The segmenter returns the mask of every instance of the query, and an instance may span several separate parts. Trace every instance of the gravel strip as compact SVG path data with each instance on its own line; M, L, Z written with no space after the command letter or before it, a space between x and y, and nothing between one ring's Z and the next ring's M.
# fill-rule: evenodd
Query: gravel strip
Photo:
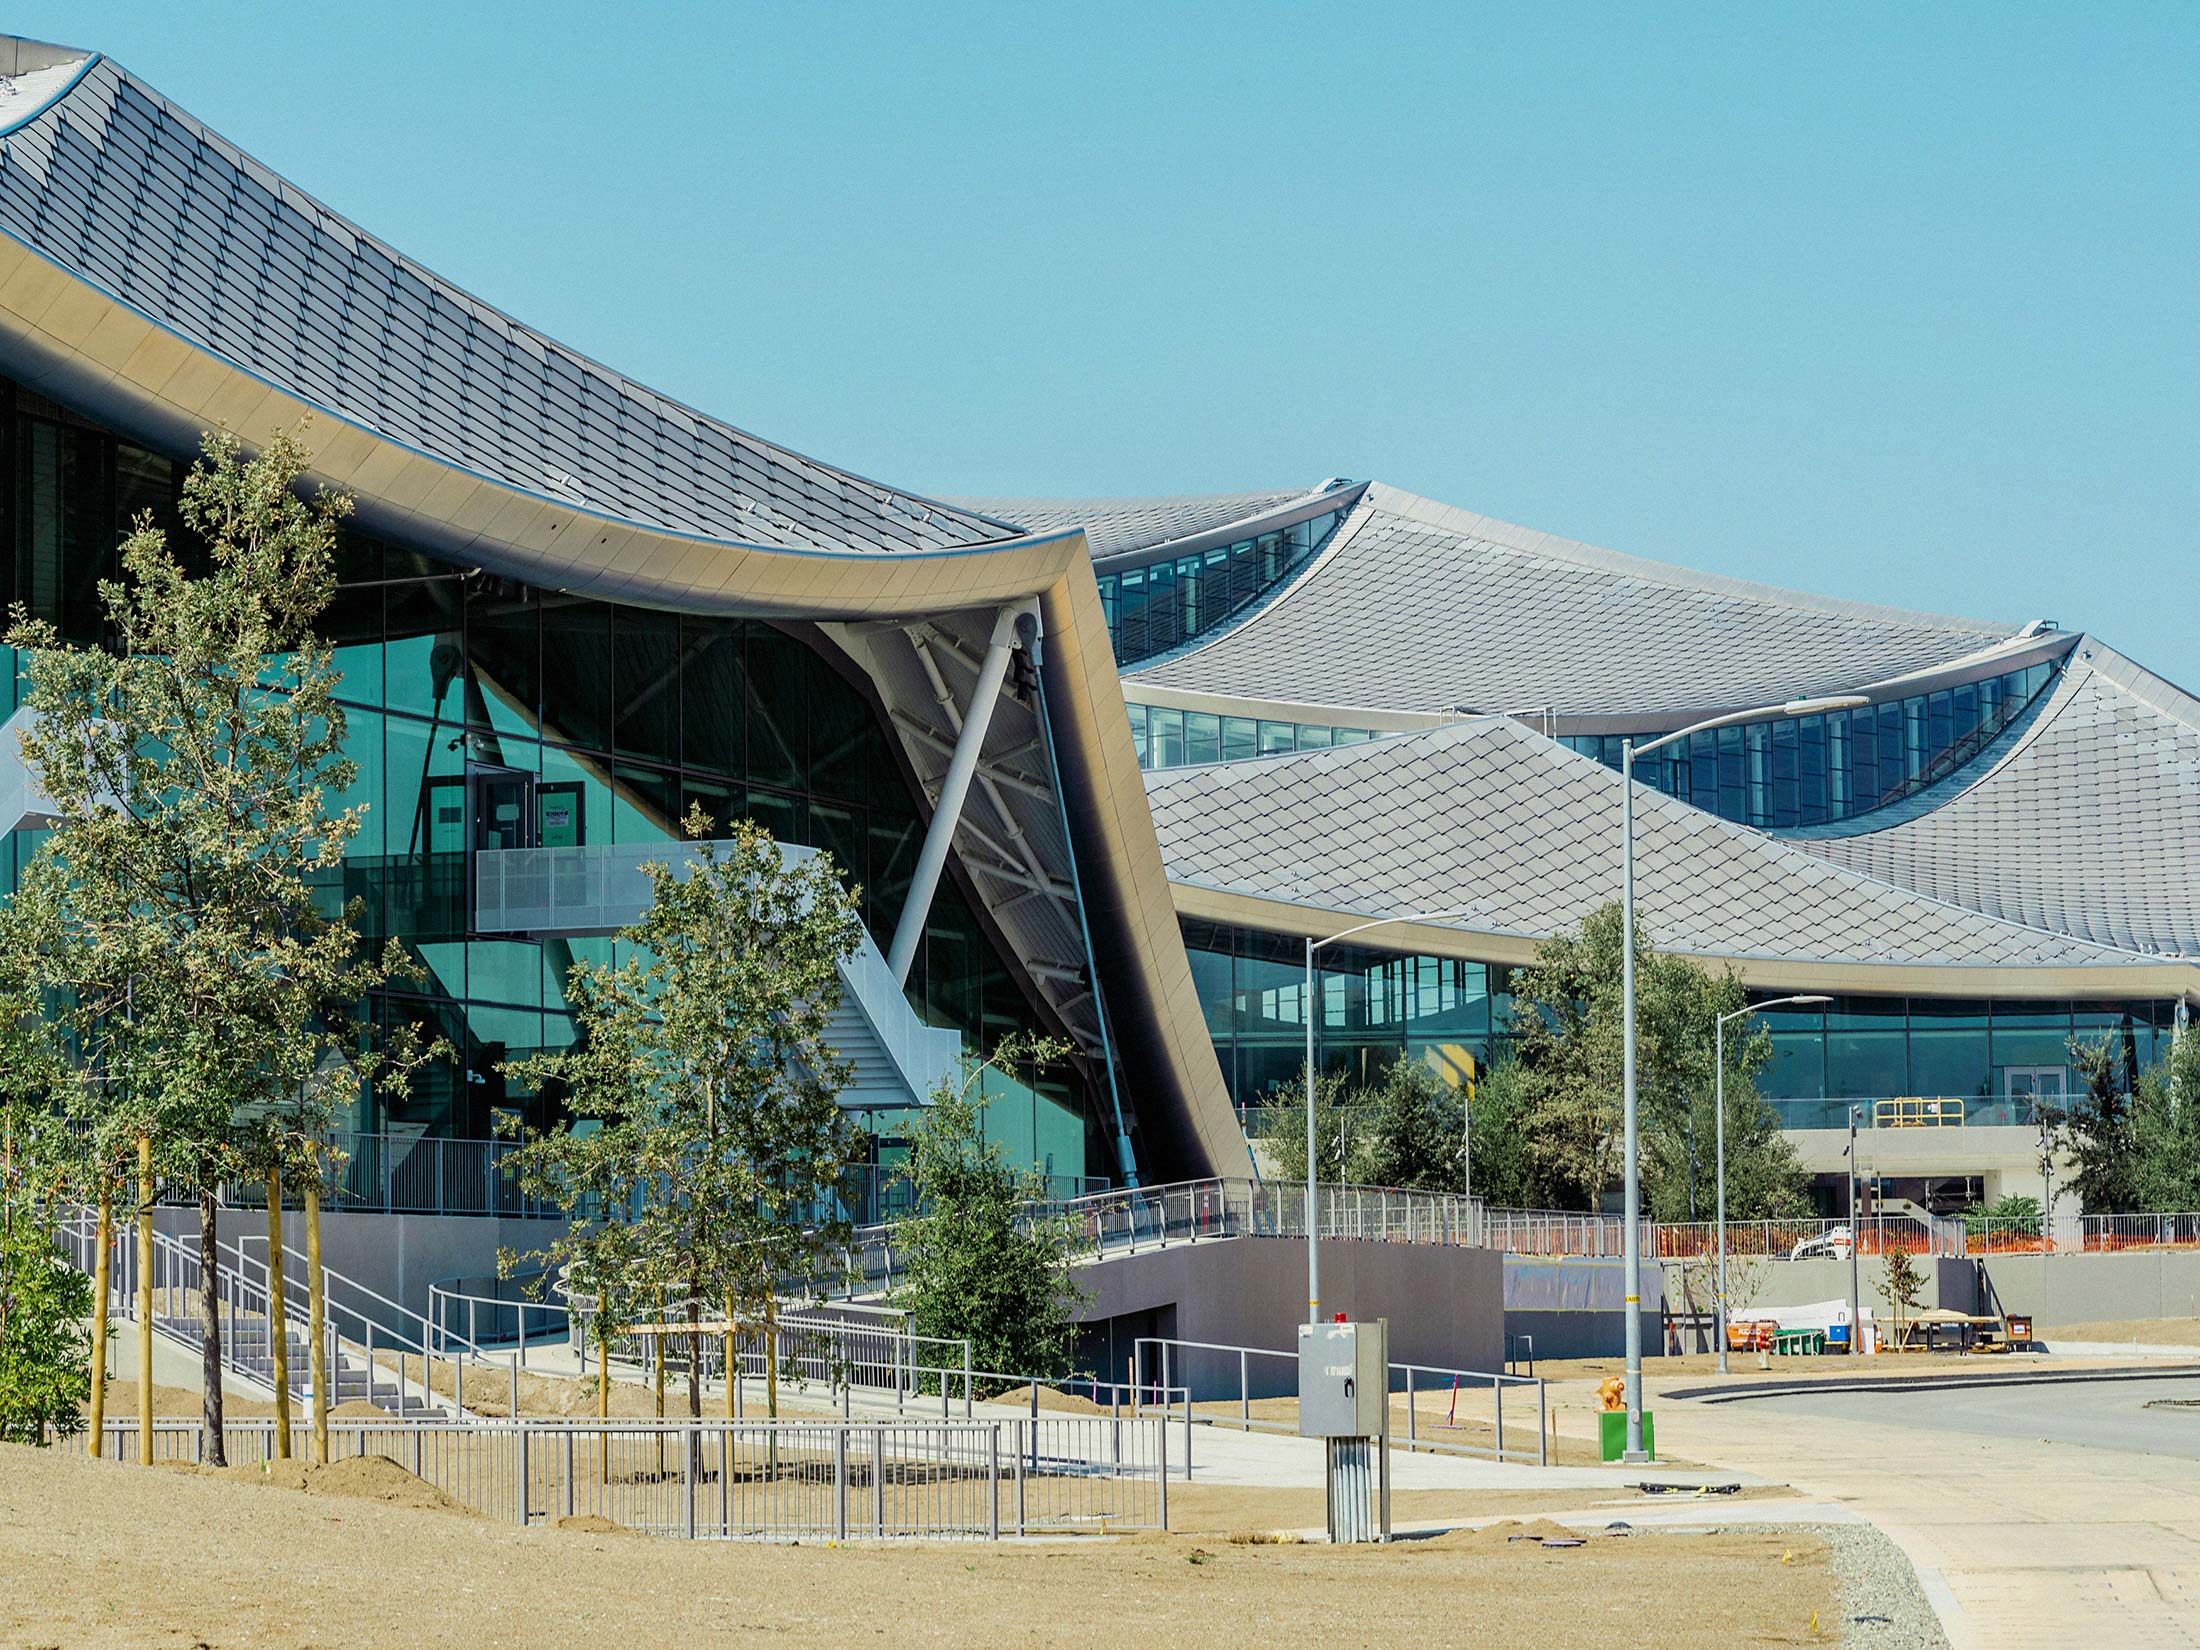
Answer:
M1948 1639L1908 1557L1879 1530L1868 1524L1820 1526L1832 1546L1845 1644L1859 1650L1947 1650Z
M1837 1621L1821 1625L1839 1630L1846 1650L1949 1650L1949 1641L1909 1558L1888 1538L1871 1524L1706 1524L1702 1526L1664 1527L1667 1534L1691 1528L1737 1532L1783 1530L1816 1536L1830 1545L1836 1588Z

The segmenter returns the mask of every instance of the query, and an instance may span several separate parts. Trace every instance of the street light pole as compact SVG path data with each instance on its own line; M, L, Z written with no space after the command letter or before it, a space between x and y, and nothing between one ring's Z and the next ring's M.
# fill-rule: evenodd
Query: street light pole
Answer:
M1817 994L1783 996L1718 1016L1715 1022L1716 1231L1716 1323L1718 1374L1729 1375L1728 1348L1728 1300L1727 1277L1725 1127L1723 1092L1724 1067L1723 1040L1726 1023L1778 1006L1827 1003L1831 998Z
M1626 1411L1624 1462L1640 1463L1649 1459L1642 1446L1642 1357L1640 1319L1641 1265L1639 1221L1640 1193L1636 1067L1635 940L1633 856L1633 768L1635 758L1702 732L1777 716L1791 717L1857 707L1870 702L1861 694L1795 700L1709 718L1660 736L1637 748L1631 737L1622 743L1623 1130Z
M1861 1354L1859 1252L1860 1234L1857 1221L1857 1167L1856 1160L1857 1134L1861 1108L1852 1104L1849 1109L1848 1132L1848 1221L1851 1249L1849 1300L1849 1352L1852 1358Z
M1307 1236L1308 1294L1308 1324L1313 1325L1320 1322L1320 1300L1318 1238L1318 1160L1316 1118L1315 1030L1316 983L1315 978L1315 941L1308 935L1305 952L1305 999L1303 1010L1305 1029L1305 1050L1303 1098L1306 1117L1306 1153L1305 1216Z
M1315 961L1317 951L1350 936L1394 923L1440 921L1470 914L1467 908L1404 914L1362 922L1319 940L1308 936L1305 945L1305 1051L1303 1096L1306 1112L1306 1179L1305 1183L1308 1290L1308 1324L1320 1323L1318 1180L1318 1163L1316 1117L1315 1021L1317 1007ZM1342 1163L1338 1179L1342 1182Z

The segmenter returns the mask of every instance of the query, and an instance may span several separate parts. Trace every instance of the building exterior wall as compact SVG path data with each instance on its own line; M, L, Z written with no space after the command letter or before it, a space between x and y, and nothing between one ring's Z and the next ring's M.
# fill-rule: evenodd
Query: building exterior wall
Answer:
M1210 1243L1185 1243L1096 1261L1079 1269L1078 1281L1092 1296L1077 1315L1086 1325L1143 1315L1154 1321L1173 1316L1174 1338L1296 1354L1298 1326L1306 1320L1306 1245L1300 1240L1244 1236ZM1430 1245L1339 1240L1320 1245L1323 1314L1343 1312L1355 1321L1387 1317L1392 1361L1481 1371L1503 1368L1505 1316L1502 1258L1493 1251ZM1183 1354L1188 1363L1172 1359L1171 1381L1194 1386L1196 1398L1235 1396L1240 1388L1235 1354ZM1280 1357L1248 1360L1255 1395L1295 1392L1296 1364ZM1158 1368L1149 1364L1141 1378L1158 1380Z

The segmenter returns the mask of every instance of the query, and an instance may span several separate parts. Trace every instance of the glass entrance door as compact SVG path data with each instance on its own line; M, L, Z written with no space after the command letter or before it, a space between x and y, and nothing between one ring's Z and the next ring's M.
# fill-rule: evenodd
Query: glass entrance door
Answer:
M2014 1122L2027 1125L2035 1120L2037 1107L2043 1102L2056 1110L2060 1110L2068 1094L2068 1068L2061 1066L2005 1067L2004 1080L2004 1096L2009 1101Z
M533 847L535 823L530 805L535 784L534 776L508 769L472 767L468 774L472 796L473 827L470 847L478 851Z

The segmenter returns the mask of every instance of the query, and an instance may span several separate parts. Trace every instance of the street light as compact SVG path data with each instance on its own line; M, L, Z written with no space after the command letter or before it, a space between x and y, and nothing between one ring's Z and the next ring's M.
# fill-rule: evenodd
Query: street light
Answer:
M1320 1323L1320 1304L1318 1246L1318 1161L1316 1137L1315 1080L1316 952L1347 937L1394 923L1439 921L1469 915L1470 909L1396 915L1357 924L1318 941L1308 936L1305 943L1305 1067L1303 1096L1306 1114L1306 1204L1309 1324ZM1344 1173L1340 1162L1340 1185Z
M1642 1441L1640 1292L1641 1274L1636 1062L1632 769L1638 749L1630 736L1622 744L1623 926L1623 1117L1626 1422L1623 1461L1636 1464L1647 1460ZM1792 717L1853 708L1869 703L1867 696L1855 694L1791 700L1783 704L1749 709L1709 718L1662 735L1639 748L1642 755L1702 732L1777 716Z
M1726 1175L1724 1141L1723 1073L1723 1039L1725 1023L1772 1008L1791 1005L1824 1004L1832 1000L1824 994L1801 994L1776 998L1719 1016L1715 1022L1715 1093L1717 1189L1716 1194L1716 1321L1718 1374L1729 1375L1727 1326L1726 1235Z

